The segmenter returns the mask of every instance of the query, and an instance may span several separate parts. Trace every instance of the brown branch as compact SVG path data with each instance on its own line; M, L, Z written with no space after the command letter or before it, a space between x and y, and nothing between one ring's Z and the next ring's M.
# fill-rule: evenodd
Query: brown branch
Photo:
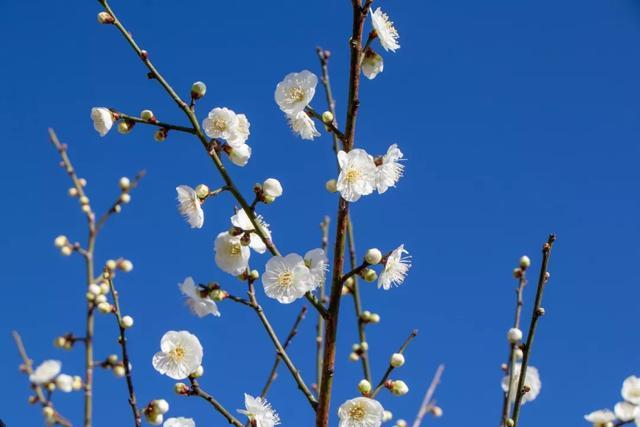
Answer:
M324 319L322 316L318 316L316 327L316 391L319 391L322 373L322 362L323 356L322 349L323 341ZM320 224L322 234L321 247L326 254L328 250L329 240L329 228L330 220L329 216L325 216ZM319 286L319 300L324 304L326 298L324 280Z
M199 384L195 378L189 377L191 383L191 387L189 393L191 395L200 397L210 403L229 423L237 427L244 427L242 423L237 419L227 410L212 396L200 388Z
M434 408L433 397L437 387L441 380L442 375L444 371L444 365L440 364L438 367L429 387L425 395L420 408L417 415L412 427L420 427L421 424L424 417L428 412Z
M524 384L533 342L539 318L545 313L542 307L542 299L545 286L549 280L548 265L552 247L556 239L555 235L551 233L547 242L543 245L542 254L543 255L538 282L534 306L532 312L532 317L526 343L523 349L523 356L514 406L512 417L514 422L513 426L517 427L519 419L520 410L523 396L525 392Z
M371 398L375 398L375 397L384 386L391 373L394 371L395 367L390 363L387 369L379 382L370 395ZM399 349L397 353L403 354L406 349L412 340L416 337L418 332L418 331L414 329Z

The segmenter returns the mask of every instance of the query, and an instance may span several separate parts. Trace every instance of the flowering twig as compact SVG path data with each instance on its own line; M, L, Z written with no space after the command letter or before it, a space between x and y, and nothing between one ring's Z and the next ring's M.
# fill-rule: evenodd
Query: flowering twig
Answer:
M21 337L17 331L13 331L12 334L17 348L23 362L24 372L28 375L33 374L32 360L28 356L23 342ZM35 393L35 401L40 404L43 408L51 408L53 411L53 406L50 400L45 396L41 386L33 383L31 385ZM56 411L54 410L52 418L54 423L66 427L72 427L72 424ZM49 424L48 420L46 424Z
M375 388L370 395L371 398L375 398L378 393L384 386L390 375L393 371L396 368L390 363L387 369L379 382ZM397 353L403 354L406 349L412 340L416 337L418 332L417 330L413 330L408 337L404 342L399 349Z
M125 373L129 397L128 401L131 408L134 419L135 426L140 427L142 423L141 418L141 411L138 409L130 366L130 362L128 354L126 332L126 328L124 323L119 301L119 296L112 278L112 272L108 271L104 271L109 275L109 279L107 281L113 301L114 313L118 324L119 332L118 342L119 342L121 349L122 361Z
M442 375L444 371L444 365L440 364L438 367L429 387L426 392L420 408L417 415L412 427L420 427L421 424L426 414L434 408L433 396L437 387L441 380Z
M315 118L323 122L324 124L332 134L340 140L343 141L345 140L345 135L337 127L333 121L328 123L323 121L322 115L310 107L306 107L305 110L310 116Z
M112 112L116 118L125 120L137 123L144 124L161 128L169 130L174 130L190 134L196 134L195 128L191 127L181 126L155 120L146 120L140 117L128 115L117 111L112 111Z
M523 356L516 395L516 399L514 405L512 417L514 427L518 425L520 410L523 396L525 392L524 384L532 346L539 318L544 314L544 310L542 306L542 302L543 292L549 278L548 267L552 247L556 239L555 235L551 234L546 242L543 246L542 253L543 257L537 287L535 301L532 313L532 317L529 329L526 343L523 349Z
M140 170L136 175L130 182L127 188L122 190L121 194L111 206L96 222L96 234L98 233L112 214L120 212L122 204L125 203L126 198L122 198L124 194L128 195L133 189L137 187L141 179L145 176L146 172L145 170Z
M323 341L324 319L323 317L319 315L317 320L316 329L316 391L319 391L322 373L322 349ZM321 247L324 252L327 253L329 241L329 231L330 217L326 215L320 225L322 233ZM322 281L319 286L319 299L324 305L326 297L324 280Z
M223 417L227 419L228 423L233 425L237 427L244 427L242 423L237 419L227 410L212 396L208 393L201 389L199 384L195 378L189 377L190 383L191 381L191 386L189 390L189 394L194 396L198 396L210 403Z

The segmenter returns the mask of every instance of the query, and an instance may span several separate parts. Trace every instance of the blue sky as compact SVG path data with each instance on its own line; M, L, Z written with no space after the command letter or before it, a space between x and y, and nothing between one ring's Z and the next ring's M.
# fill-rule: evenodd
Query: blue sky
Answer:
M616 403L623 378L640 371L637 319L640 291L634 268L640 255L639 143L640 131L640 6L632 0L607 1L583 0L522 2L455 0L375 1L390 13L400 32L402 48L395 54L385 54L385 71L375 81L363 81L357 145L382 154L390 143L398 143L408 158L404 180L385 195L364 198L352 207L359 251L375 245L387 250L403 242L413 255L413 268L404 286L385 293L367 285L363 290L364 307L381 314L382 323L369 329L374 377L381 376L387 359L413 327L421 330L397 376L407 381L412 391L401 399L383 393L381 403L399 417L412 419L435 368L442 362L448 366L436 397L446 416L427 425L497 425L501 400L499 367L506 357L505 333L512 319L514 283L510 271L523 253L538 267L540 246L550 231L559 235L551 263L551 278L532 358L544 384L539 399L523 408L522 425L580 425L583 413ZM227 195L207 203L205 228L191 231L175 210L175 185L219 184L219 177L195 140L175 133L161 146L152 140L152 130L138 127L128 137L113 133L102 139L93 131L89 116L91 106L108 106L133 114L150 107L160 119L185 125L186 120L143 68L114 28L96 24L97 1L52 7L50 2L0 2L0 48L2 52L0 112L4 163L0 171L4 192L1 229L0 365L5 384L1 389L0 417L10 426L40 425L40 412L27 406L28 384L16 369L19 362L8 333L15 328L21 331L33 359L62 359L65 373L80 374L82 353L57 351L51 344L55 336L70 331L80 332L85 307L81 259L61 257L51 243L58 233L84 240L84 222L76 203L65 195L69 183L45 134L53 126L69 149L97 210L106 209L117 194L117 179L145 168L149 173L122 214L109 223L97 246L98 262L121 255L134 260L135 270L119 280L124 310L137 320L130 337L138 399L168 398L173 416L190 415L202 426L225 424L203 401L172 395L173 382L153 371L150 361L164 331L186 329L200 336L205 348L205 387L231 409L242 407L242 392L258 394L273 360L273 351L256 318L243 307L224 302L222 318L198 320L188 313L176 284L190 274L200 281L216 280L241 294L240 284L214 267L213 238L227 226L233 203ZM262 210L282 251L303 252L319 244L319 222L324 214L335 215L336 197L324 191L324 182L336 175L328 136L309 143L294 138L272 98L275 85L285 74L307 68L317 73L316 45L332 50L331 68L341 121L344 116L348 62L349 1L331 0L318 5L290 0L276 2L114 1L112 5L175 88L184 95L195 80L206 81L209 93L200 104L200 116L215 106L227 106L251 119L253 157L247 168L230 167L235 180L248 193L253 183L274 175L284 184L285 196ZM96 373L96 427L130 424L124 383L106 371ZM346 360L356 330L350 301L345 301L333 403L355 396L361 368ZM283 370L269 397L287 425L310 425L310 411ZM314 319L308 316L290 351L309 383L313 378ZM283 337L301 305L282 306L262 296L263 306ZM117 352L113 319L98 318L97 357ZM81 395L58 396L57 407L79 424ZM254 256L253 264L260 267L268 258ZM527 303L533 298L533 286L527 289ZM312 104L322 110L321 95Z

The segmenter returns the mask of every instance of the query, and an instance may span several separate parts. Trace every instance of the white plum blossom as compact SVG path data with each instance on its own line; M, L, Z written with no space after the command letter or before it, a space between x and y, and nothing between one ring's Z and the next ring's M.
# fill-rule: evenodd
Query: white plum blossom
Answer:
M605 427L606 425L615 421L616 417L614 413L607 409L601 409L603 410L598 410L584 416L585 420L593 424L594 427Z
M255 229L246 212L242 208L236 212L236 214L230 218L232 225L241 229L246 232L251 232L250 234L249 247L261 254L265 252L267 248L264 242L257 233L253 232ZM269 239L271 239L271 233L268 224L264 223L262 215L256 215L256 221L264 234Z
M164 422L163 427L196 427L194 420L190 418L179 417L177 418L170 418L168 419Z
M409 252L404 247L404 245L400 245L399 247L392 251L390 255L387 258L383 270L380 274L378 280L378 288L382 288L385 290L389 290L392 285L398 286L402 284L411 266L410 260L410 256L403 256Z
M529 389L522 397L522 404L535 400L541 389L541 383L538 371L534 366L528 366L524 383ZM512 385L512 392L511 401L515 403L516 395L516 391L518 386L522 363L518 363L513 366ZM509 384L509 375L507 374L503 379L501 385L503 391L508 392Z
M61 362L57 360L46 360L39 365L29 377L29 382L40 385L47 383L51 381L60 373L61 369Z
M65 374L60 374L55 378L55 382L56 388L64 392L68 393L74 390L73 389L74 380L72 376Z
M621 421L627 422L634 419L640 415L640 407L637 406L629 402L624 401L617 403L614 407L614 412L617 418Z
M400 46L398 42L399 35L391 20L390 21L386 13L383 12L379 6L375 11L370 11L371 13L372 24L380 41L381 44L385 50L395 52Z
M378 193L382 194L382 193L386 192L389 187L393 187L403 175L404 166L398 162L403 159L403 154L397 146L396 144L392 144L388 149L386 154L382 156L381 163L376 168L376 186Z
M221 315L215 302L207 296L203 296L200 287L196 285L192 277L187 277L179 286L181 291L187 298L187 304L193 313L201 318L210 314L217 317Z
M251 147L247 144L241 144L241 145L230 147L228 154L230 160L236 165L242 167L246 165L251 157L252 151Z
M383 72L384 66L384 62L382 56L369 48L365 53L361 66L363 74L365 75L365 77L371 80L375 78L379 73Z
M325 282L325 276L328 269L328 259L323 249L319 248L308 251L305 255L304 258L305 263L309 269L313 279L313 290Z
M302 139L307 140L312 140L316 137L322 135L318 131L316 127L315 123L311 117L304 111L301 111L287 116L290 126L294 133L298 134Z
M175 380L181 380L186 378L198 368L202 364L203 349L198 338L194 335L186 331L169 331L161 338L161 351L154 355L152 361L153 367L159 372Z
M636 405L640 405L640 378L632 375L625 379L622 387L621 394L624 400Z
M359 149L353 149L347 153L341 150L338 154L338 161L340 168L340 173L338 178L336 187L343 199L349 202L356 202L361 196L371 194L374 189L376 178L376 167L372 158L365 150Z
M203 120L202 126L206 134L211 138L220 138L226 140L226 141L233 140L238 137L239 119L237 114L233 111L225 107L221 108L217 107L208 112L208 117Z
M178 207L179 211L192 228L202 228L204 221L204 213L202 209L200 200L195 190L187 185L181 185L176 187L177 197L179 203Z
M281 183L277 179L273 178L268 178L263 182L262 186L262 190L264 195L275 198L280 197L283 193L283 189Z
M245 393L245 410L238 410L239 413L246 415L251 422L251 425L257 427L273 427L280 424L280 419L276 412L266 400L260 397L254 397Z
M383 421L384 410L381 404L377 401L373 399L365 397L357 397L343 403L340 407L338 413L340 421L338 427L380 427Z
M284 257L280 256L274 256L267 262L262 279L265 292L269 297L275 299L279 302L284 304L288 304L301 297L307 292L312 290L315 286L313 277L303 258L300 255L292 253Z
M242 245L239 236L233 236L227 232L223 232L218 235L215 241L215 260L218 267L225 272L235 276L243 273L247 268L250 255L250 251L249 247Z
M289 73L277 86L275 92L275 100L282 111L288 115L293 115L297 113L302 112L312 99L314 97L318 79L316 75L306 69L298 73Z
M237 114L238 124L236 128L235 136L227 140L228 144L233 147L238 147L244 144L248 140L250 133L250 124L245 114Z
M91 109L91 118L93 122L94 129L103 137L109 132L112 127L114 123L114 119L113 115L109 109L100 107L96 107Z

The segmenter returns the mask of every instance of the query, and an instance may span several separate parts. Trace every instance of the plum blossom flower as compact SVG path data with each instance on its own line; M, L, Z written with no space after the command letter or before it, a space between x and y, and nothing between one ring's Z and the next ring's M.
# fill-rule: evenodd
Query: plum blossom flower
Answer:
M280 256L274 256L267 262L262 279L265 292L269 297L275 299L279 302L284 304L288 304L301 297L307 292L314 288L314 279L303 258L297 254L293 253L284 257Z
M341 150L338 154L338 160L341 171L338 178L336 187L344 200L351 202L357 201L361 196L371 194L374 189L376 177L376 166L371 156L361 149L353 149L347 153Z
M536 399L541 389L541 383L538 371L534 366L528 366L527 369L524 383L529 389L522 397L522 404ZM513 366L513 373L511 383L511 390L517 390L521 369L521 363L518 363ZM508 392L509 386L509 375L506 375L503 379L501 385L503 391ZM516 393L514 392L511 397L511 401L515 403Z
M51 381L60 373L61 369L61 362L57 360L46 360L39 365L29 377L29 382L39 385L45 384Z
M319 286L325 282L325 276L328 269L328 259L323 249L319 248L308 251L305 255L304 260L306 265L309 269L313 279L313 290Z
M340 407L338 413L340 421L338 427L380 427L382 423L384 414L384 410L381 404L377 401L373 399L365 397L357 397L343 403Z
M616 418L614 413L607 409L601 409L603 410L598 410L590 413L584 416L585 420L592 423L594 427L604 427L610 423L614 422Z
M395 186L395 185L403 175L404 166L398 161L403 160L403 154L397 146L397 144L392 144L388 149L386 154L382 156L381 163L376 168L376 186L378 193L382 194L382 193L386 192L389 187Z
M238 412L247 416L251 422L251 425L257 427L273 427L276 425L280 424L280 419L276 412L266 400L260 397L254 397L245 393L245 410L238 410Z
M244 209L239 209L235 215L231 217L231 221L232 225L241 229L246 232L250 232L249 247L261 254L265 252L267 248L264 242L257 233L253 232L255 229ZM262 215L256 215L256 221L265 236L269 239L271 239L271 233L268 224L264 223Z
M371 13L372 24L376 32L381 44L385 50L395 52L400 46L398 42L399 35L391 20L390 21L386 13L383 12L379 6L375 11L370 11Z
M316 75L306 69L298 73L289 73L277 86L275 92L275 100L282 111L288 115L293 115L297 113L302 112L312 99L314 97L318 79Z
M240 237L234 236L227 232L223 232L218 235L215 241L215 260L218 267L225 272L234 276L243 273L247 268L250 255L250 251L249 247L242 245Z
M235 136L227 140L228 144L233 147L238 147L244 144L248 140L250 133L250 124L245 114L237 114L238 122L237 126L235 130Z
M389 290L392 285L398 286L402 284L411 266L410 257L403 255L408 254L408 250L404 249L404 245L400 245L399 247L392 251L390 255L387 258L383 270L379 276L378 281L378 288L382 288L385 290Z
M640 378L632 375L625 379L622 387L621 394L624 400L636 405L640 405Z
M304 110L299 112L295 113L287 116L290 126L294 133L298 134L302 139L307 140L312 140L316 137L321 135L316 128L315 123Z
M187 304L193 313L201 318L210 314L217 317L221 315L216 304L208 295L204 295L200 287L196 285L192 277L187 277L179 286L181 291L187 298Z
M230 146L228 153L229 159L236 165L242 167L246 165L251 157L252 151L251 147L247 144L242 144L237 146Z
M97 107L91 109L91 118L93 122L94 129L103 137L109 132L112 127L114 123L114 119L113 115L109 109L101 107Z
M161 351L154 355L152 361L153 367L162 374L166 375L175 380L181 380L186 378L198 368L202 364L203 349L197 337L186 331L169 331L161 338Z
M170 418L168 419L164 422L163 427L196 427L194 420L190 418L179 417L177 418Z
M362 71L366 78L371 80L375 78L379 73L383 72L384 66L383 58L381 56L371 49L367 49L364 55L362 63Z
M211 138L220 138L227 141L232 140L238 136L239 119L237 114L233 111L225 107L221 108L217 107L208 112L208 117L203 120L202 126L206 134Z
M627 422L634 419L640 415L640 407L637 406L629 402L624 401L617 403L614 407L614 412L616 416L620 421Z
M192 228L202 228L204 221L204 213L202 209L200 200L195 190L187 185L181 185L176 187L177 197L179 203L178 207L179 211Z
M273 178L268 178L263 182L262 186L262 190L265 195L274 198L280 197L283 193L283 189L281 183L277 179Z

